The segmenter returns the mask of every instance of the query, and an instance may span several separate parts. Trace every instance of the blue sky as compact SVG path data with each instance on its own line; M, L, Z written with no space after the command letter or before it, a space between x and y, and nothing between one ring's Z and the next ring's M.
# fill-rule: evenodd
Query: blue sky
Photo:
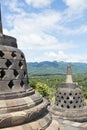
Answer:
M58 60L56 61L75 62L87 62L87 13L86 15L87 9L87 0L0 0L2 7L2 14L3 30L4 34L10 35L15 37L17 38L18 48L22 50L24 53L27 61L31 62L48 61L46 60L51 61Z

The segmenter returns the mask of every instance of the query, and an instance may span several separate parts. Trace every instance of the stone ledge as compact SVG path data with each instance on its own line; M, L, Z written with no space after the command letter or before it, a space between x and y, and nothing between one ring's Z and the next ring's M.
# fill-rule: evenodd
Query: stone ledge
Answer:
M10 36L4 35L3 34L1 38L0 36L0 44L4 46L11 46L17 48L17 43L15 42L17 42L16 39L16 38Z
M29 88L25 90L27 91L18 92L4 93L0 94L0 100L7 100L11 99L22 98L28 96L29 96L35 93L35 90L30 87L27 87Z
M7 127L11 126L18 125L28 122L30 122L36 119L38 119L42 114L44 117L44 113L47 112L48 114L47 109L47 100L44 99L42 103L30 109L29 109L22 111L15 112L11 113L1 114L0 117L0 128Z
M50 114L47 114L41 117L35 121L27 123L17 126L10 127L6 128L2 128L1 130L45 130L48 126L49 128L50 123L51 125L52 119L52 118ZM43 121L43 126L42 124Z
M83 122L87 122L87 106L82 107L84 108L74 109L61 109L54 105L53 105L48 108L51 113L56 116L60 119L68 120L72 121L81 122L82 123Z
M0 113L2 114L12 112L21 111L32 108L33 107L41 103L43 100L42 96L40 96L40 95L36 93L34 94L33 95L21 98L12 99L4 100L0 100Z

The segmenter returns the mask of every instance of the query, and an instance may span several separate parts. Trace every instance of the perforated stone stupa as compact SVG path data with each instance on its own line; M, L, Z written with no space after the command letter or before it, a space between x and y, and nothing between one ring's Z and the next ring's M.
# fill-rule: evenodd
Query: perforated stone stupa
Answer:
M58 117L58 119L74 121L79 122L87 122L87 107L84 102L84 98L82 92L80 88L78 88L77 83L74 83L72 79L72 73L71 66L68 66L67 69L66 82L61 84L59 88L57 89L56 96L56 100L55 105L51 106L50 109L51 112Z
M0 129L5 130L40 130L47 129L47 128L51 123L52 119L47 109L48 103L46 99L45 99L33 90L28 84L28 77L26 63L25 57L22 51L20 51L17 47L17 43L15 38L8 36L3 34L2 28L1 15L1 11L0 14Z
M72 80L72 74L70 65L69 67L68 65L67 70L66 83L62 84L61 85L59 89L57 90L56 95L56 105L61 108L69 109L73 108L72 109L84 107L84 99L81 89L78 88L75 82L74 84Z

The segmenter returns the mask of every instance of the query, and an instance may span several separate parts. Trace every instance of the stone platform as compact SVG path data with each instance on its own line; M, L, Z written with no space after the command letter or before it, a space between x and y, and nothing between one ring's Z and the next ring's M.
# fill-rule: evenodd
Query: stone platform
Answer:
M56 130L87 130L87 122L83 122L71 121L65 118L62 118L57 115L58 113L55 112L55 115L54 113L50 113L52 114L52 120L58 124L58 129ZM49 110L50 112L50 107L48 108ZM54 130L56 129L51 129ZM49 128L49 130L50 130L50 129Z

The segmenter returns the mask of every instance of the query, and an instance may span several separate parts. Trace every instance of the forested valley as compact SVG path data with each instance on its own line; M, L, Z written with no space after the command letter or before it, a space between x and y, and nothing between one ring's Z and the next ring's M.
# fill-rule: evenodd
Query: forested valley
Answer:
M66 74L60 74L56 75L50 75L42 76L44 75L37 76L39 75L35 76L30 75L29 78L30 86L32 87L43 96L45 97L50 101L54 103L55 101L55 96L57 88L61 85L60 84L65 82L66 78ZM73 82L75 82L79 85L77 86L82 89L85 99L86 103L87 101L87 74L73 74Z
M61 85L60 84L65 82L66 80L66 71L67 65L70 65L72 69L72 73L73 81L74 83L75 81L82 90L85 98L85 101L87 101L87 63L75 63L59 62L55 61L51 62L49 61L46 61L42 62L35 62L27 63L27 67L29 75L29 80L31 88L32 87L37 91L43 96L47 98L49 100L54 103L55 101L55 96L57 88Z

